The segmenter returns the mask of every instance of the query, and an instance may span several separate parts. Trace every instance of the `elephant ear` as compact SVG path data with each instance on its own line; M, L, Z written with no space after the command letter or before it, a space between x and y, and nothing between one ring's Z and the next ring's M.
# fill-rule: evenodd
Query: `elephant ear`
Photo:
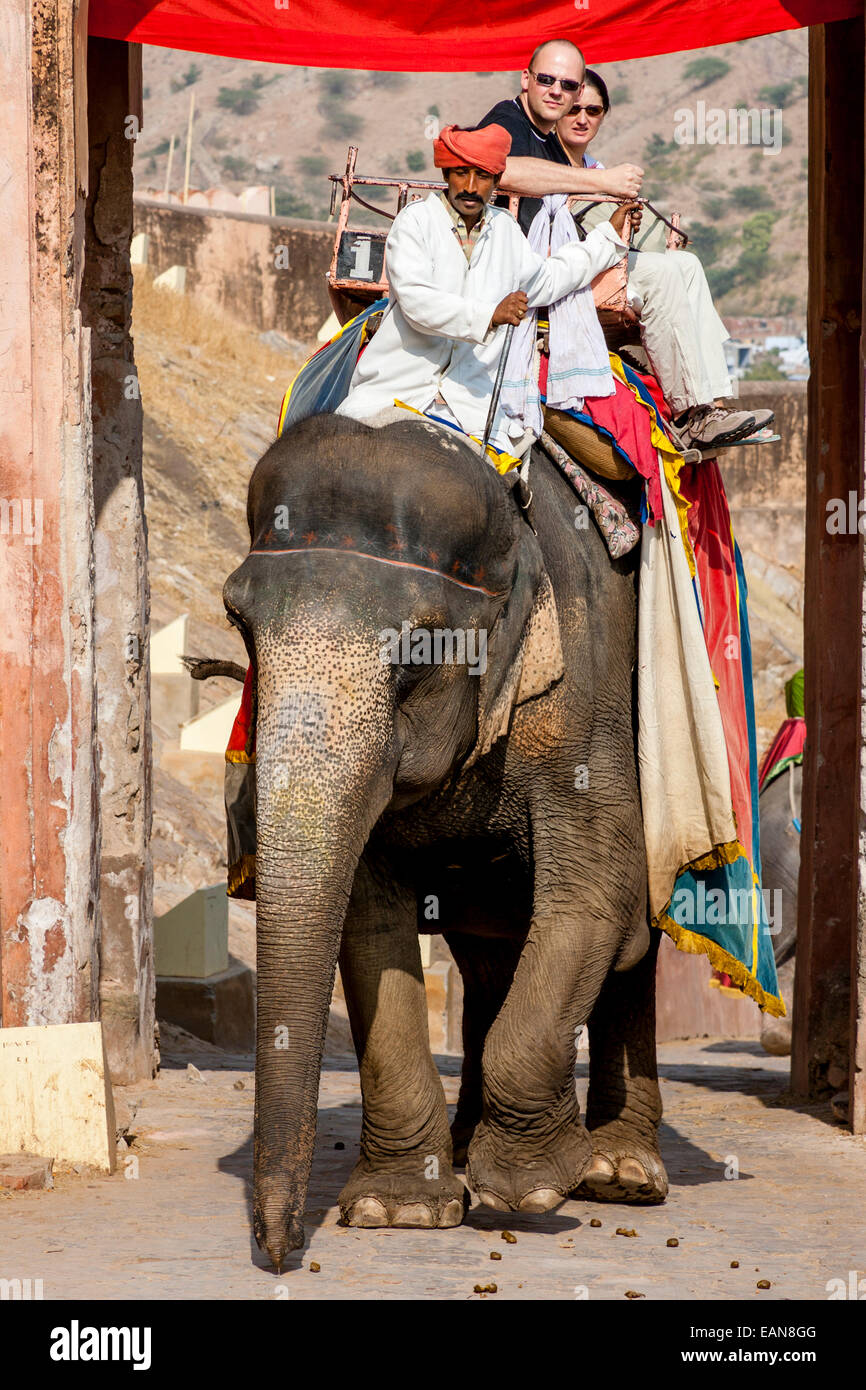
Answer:
M521 519L516 574L506 606L499 615L488 637L486 670L479 678L477 740L463 767L468 767L489 751L495 742L507 733L514 707L545 692L562 676L564 669L558 616L553 588L545 569L539 545L528 525Z

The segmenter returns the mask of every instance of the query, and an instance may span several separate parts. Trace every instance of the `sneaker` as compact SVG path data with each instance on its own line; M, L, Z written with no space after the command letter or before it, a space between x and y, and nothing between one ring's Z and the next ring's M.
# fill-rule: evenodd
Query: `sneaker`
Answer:
M703 450L735 442L752 433L756 427L756 417L754 413L742 411L729 412L715 406L704 405L691 408L680 428L685 439L693 447Z
M775 416L773 411L768 409L756 409L751 412L755 420L755 432L760 431L770 426L774 421Z

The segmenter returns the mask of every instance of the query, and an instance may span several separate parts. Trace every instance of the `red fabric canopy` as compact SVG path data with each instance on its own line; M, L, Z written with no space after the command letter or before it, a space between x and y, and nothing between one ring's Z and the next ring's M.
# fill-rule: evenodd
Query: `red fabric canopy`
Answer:
M92 35L254 60L300 65L407 71L501 71L522 69L535 45L551 37L569 37L580 45L590 62L622 60L725 43L768 33L854 17L863 11L863 0L673 0L495 0L483 0L473 6L449 0L312 0L89 0L89 28Z

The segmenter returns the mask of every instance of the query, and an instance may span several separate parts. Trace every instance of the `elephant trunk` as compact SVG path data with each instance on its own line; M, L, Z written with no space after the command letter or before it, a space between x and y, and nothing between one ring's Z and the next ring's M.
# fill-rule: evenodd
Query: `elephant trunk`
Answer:
M392 715L380 667L369 666L366 678L338 681L319 640L317 652L305 654L301 641L280 645L292 662L277 663L272 642L258 659L257 790L257 968L258 984L254 1158L254 1231L258 1243L280 1269L287 1252L304 1244L303 1214L315 1140L319 1075L342 929L358 861L371 829L389 801L396 762Z

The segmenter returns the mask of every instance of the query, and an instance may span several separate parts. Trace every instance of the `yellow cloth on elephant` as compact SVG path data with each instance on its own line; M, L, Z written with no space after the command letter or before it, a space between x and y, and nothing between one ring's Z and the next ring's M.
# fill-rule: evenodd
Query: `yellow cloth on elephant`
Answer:
M483 443L482 439L473 435L467 435L456 421L438 413L438 409L436 404L424 413L395 397L394 406L428 419L437 424L455 431L477 446L480 454ZM505 474L521 463L521 459L488 443L486 453L488 460L500 474Z

